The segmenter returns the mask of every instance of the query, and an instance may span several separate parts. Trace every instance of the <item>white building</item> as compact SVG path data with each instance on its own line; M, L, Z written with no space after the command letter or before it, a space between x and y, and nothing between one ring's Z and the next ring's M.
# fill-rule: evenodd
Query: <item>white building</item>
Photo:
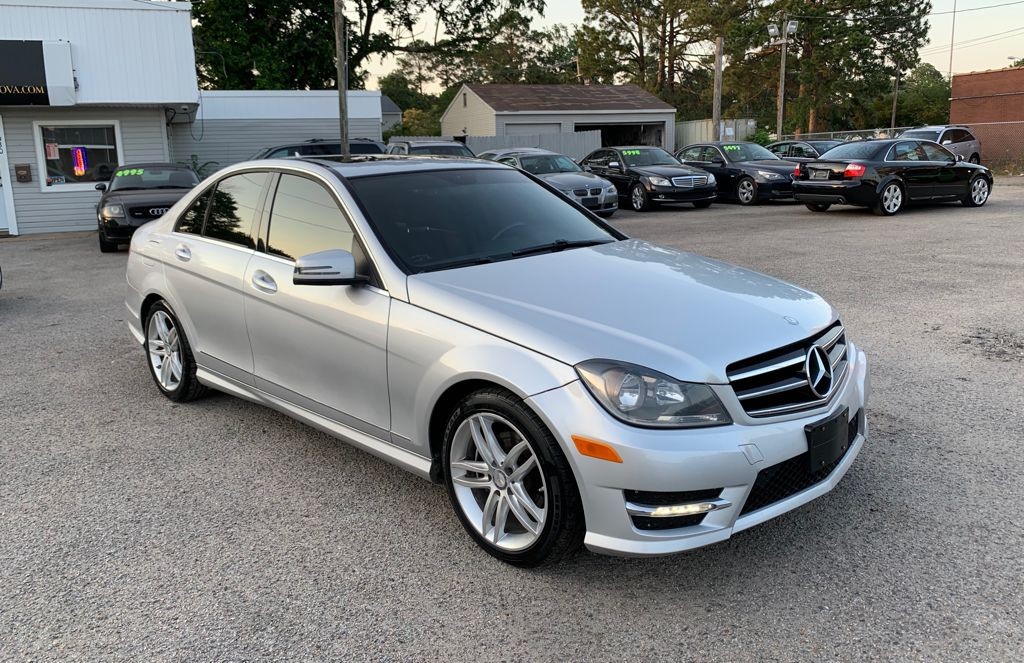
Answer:
M199 91L192 35L191 4L184 2L149 2L145 0L0 0L0 235L95 229L96 183L108 179L117 166L135 162L184 161L215 162L221 167L246 159L262 147L338 136L337 91ZM352 91L348 95L350 136L380 139L382 128L380 92Z

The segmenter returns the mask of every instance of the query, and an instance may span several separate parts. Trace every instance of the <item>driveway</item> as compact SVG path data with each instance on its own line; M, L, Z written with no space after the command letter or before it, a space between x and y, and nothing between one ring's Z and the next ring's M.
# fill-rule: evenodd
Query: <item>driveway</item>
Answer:
M913 210L892 219L840 207L819 215L796 205L686 207L643 214L619 213L612 221L626 233L750 266L819 291L840 310L851 337L874 362L870 439L848 476L825 498L709 548L664 559L619 559L584 553L555 567L528 571L507 567L478 550L458 525L443 490L270 410L222 395L179 407L159 395L123 323L122 290L125 254L100 255L94 235L0 240L4 282L0 308L0 658L16 660L216 660L281 659L520 661L931 659L1011 660L1024 651L1024 480L1010 465L1024 443L1024 236L1019 188L996 188L990 204L979 210L950 206Z

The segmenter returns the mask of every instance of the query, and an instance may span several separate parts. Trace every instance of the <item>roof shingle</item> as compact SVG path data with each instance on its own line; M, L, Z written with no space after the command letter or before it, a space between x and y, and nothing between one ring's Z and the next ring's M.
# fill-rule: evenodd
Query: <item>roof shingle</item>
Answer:
M674 107L635 85L492 84L466 84L469 88L497 112L564 111L625 111L652 110L675 111Z

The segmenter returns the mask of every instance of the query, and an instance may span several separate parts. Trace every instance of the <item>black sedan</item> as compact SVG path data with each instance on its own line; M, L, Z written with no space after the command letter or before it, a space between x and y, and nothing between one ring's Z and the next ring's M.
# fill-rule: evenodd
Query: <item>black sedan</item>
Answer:
M993 184L993 175L987 167L966 162L938 144L925 140L890 139L847 143L826 152L820 159L796 166L794 186L795 197L813 211L824 212L833 204L846 204L871 208L876 214L888 216L898 213L907 203L959 201L966 206L973 207L984 205L988 198Z
M827 151L843 143L843 141L837 140L788 140L770 144L765 148L782 159L797 162L802 162L814 160Z
M661 148L645 146L603 147L579 161L584 170L600 175L615 185L620 202L626 200L635 211L646 211L659 204L666 203L690 203L699 208L708 208L716 198L716 187L715 178L704 171L681 164L676 158Z
M675 154L683 163L706 170L717 178L719 196L738 201L741 205L751 205L771 200L792 198L792 174L795 163L782 160L759 144L746 142L712 142L686 146Z
M103 193L96 207L100 250L105 253L117 251L119 244L128 243L133 233L139 226L160 216L197 184L199 180L195 172L188 166L170 163L140 163L117 167L109 183L99 183L94 187Z

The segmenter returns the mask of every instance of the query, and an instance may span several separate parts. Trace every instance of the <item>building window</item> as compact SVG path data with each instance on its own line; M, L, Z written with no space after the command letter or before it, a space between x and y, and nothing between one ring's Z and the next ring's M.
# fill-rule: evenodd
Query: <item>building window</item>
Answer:
M122 164L119 125L115 122L34 122L38 156L41 188L45 191L64 190L91 190L97 182L109 181L120 163Z

